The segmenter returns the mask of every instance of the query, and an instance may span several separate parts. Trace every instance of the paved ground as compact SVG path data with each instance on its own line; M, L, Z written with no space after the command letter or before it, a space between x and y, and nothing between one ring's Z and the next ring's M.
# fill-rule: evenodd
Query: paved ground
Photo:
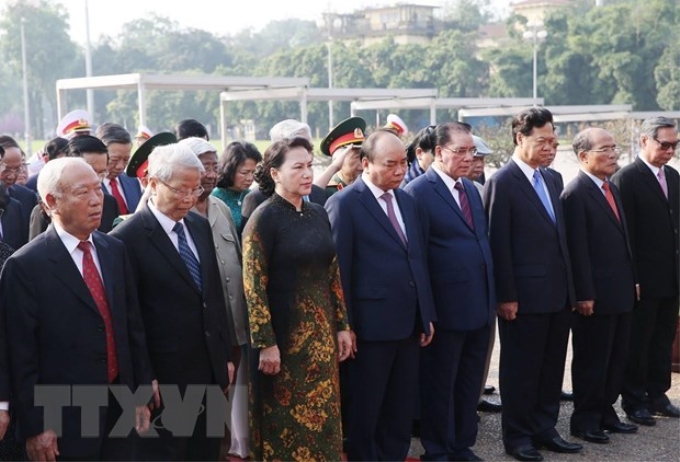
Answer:
M565 439L584 444L584 450L578 454L557 454L545 450L541 451L546 461L569 461L573 462L584 461L663 461L676 462L680 461L680 419L658 418L656 427L645 427L641 426L637 434L631 435L612 434L610 444L602 445L584 442L569 435L569 418L573 409L572 402L562 402L558 430ZM500 414L481 413L481 419L477 443L473 449L477 455L487 461L514 461L514 459L504 453L501 437L501 424ZM498 369L499 345L497 340L487 383L498 387ZM668 394L673 404L680 406L680 374L674 373L672 377L672 387ZM569 349L563 390L571 390L570 364L571 356L571 347ZM419 439L413 439L409 456L418 458L423 452ZM628 422L618 403L617 409L623 421ZM500 399L497 393L489 397L491 401Z

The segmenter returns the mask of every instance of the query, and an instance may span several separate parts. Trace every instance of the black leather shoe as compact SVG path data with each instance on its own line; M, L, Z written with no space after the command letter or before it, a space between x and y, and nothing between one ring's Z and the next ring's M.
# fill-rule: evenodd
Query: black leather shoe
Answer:
M483 400L478 403L477 410L479 411L493 413L498 413L502 411L502 406L503 405L494 403L484 400Z
M656 426L656 420L650 413L647 409L639 409L627 414L627 418L632 421L638 424L646 426Z
M584 448L581 444L568 442L561 437L559 436L549 440L539 439L534 440L534 445L538 448L544 447L550 451L560 453L575 453L580 451Z
M563 390L561 393L560 398L561 401L573 401L573 393L569 392L567 392Z
M496 390L494 386L489 385L485 385L484 390L484 395L489 395L493 394Z
M654 414L672 418L680 418L680 408L670 403L666 405L654 406L655 405L650 406L650 412Z
M613 433L630 434L637 433L638 429L637 425L624 423L619 421L618 423L610 425L602 425L603 430Z
M458 454L454 455L449 458L449 461L456 462L460 461L463 462L479 462L484 460L478 457L472 450L468 449Z
M574 436L588 442L599 444L604 444L609 443L610 439L602 430L597 430L593 431L575 431L570 433Z
M513 448L506 448L506 454L510 455L519 461L534 462L538 462L543 461L543 456L533 446L528 445L526 446L521 446Z

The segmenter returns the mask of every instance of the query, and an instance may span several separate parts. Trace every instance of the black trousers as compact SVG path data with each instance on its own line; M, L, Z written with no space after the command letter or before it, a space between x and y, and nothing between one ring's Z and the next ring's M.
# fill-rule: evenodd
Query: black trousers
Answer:
M622 407L628 414L642 408L647 408L650 404L659 405L665 405L669 403L666 393L671 387L672 344L674 339L679 303L679 297L658 299L644 299L637 302L633 312L632 329L630 339L631 348L629 352L622 392Z

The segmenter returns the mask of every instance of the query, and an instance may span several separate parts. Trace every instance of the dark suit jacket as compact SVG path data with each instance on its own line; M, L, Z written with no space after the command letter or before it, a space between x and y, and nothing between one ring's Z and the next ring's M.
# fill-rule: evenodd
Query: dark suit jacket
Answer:
M141 186L137 178L130 177L123 173L117 178L126 200L126 202L129 213L133 213L136 209L141 198L142 194Z
M38 202L38 197L35 192L19 184L15 184L8 188L9 195L20 202L22 206L22 226L28 227L30 220L30 213Z
M38 173L31 175L27 180L26 184L24 186L29 189L33 191L37 194L37 181L39 173Z
M484 193L484 199L489 225L489 234L495 270L496 294L499 302L519 302L518 312L527 314L559 312L568 305L573 306L575 302L571 268L566 240L565 221L559 197L559 183L553 175L543 175L558 223L553 223L532 185L516 163L512 159L486 182Z
M584 172L579 172L578 176L568 184L561 196L564 210L570 256L572 264L576 297L577 301L595 300L594 315L616 314L632 310L635 299L635 277L625 218L617 186L611 185L611 189L621 220L617 219L600 188Z
M418 214L414 200L402 190L396 189L394 193L405 224L408 243L405 247L377 200L362 179L357 179L354 183L331 196L326 203L334 239L336 244L344 295L351 326L359 339L369 341L384 341L405 339L415 332L422 331L429 333L429 323L436 320L426 261L426 249L418 221Z
M422 175L407 184L404 190L415 199L420 215L420 221L427 247L428 264L437 316L437 328L452 330L475 330L492 323L496 312L495 287L491 252L487 235L487 225L482 202L476 187L467 179L462 179L475 226L470 228L447 186L434 169L430 168Z
M25 438L44 432L43 408L34 406L34 385L108 385L106 337L102 317L81 275L54 228L50 227L47 231L23 247L7 260L0 279L0 309L7 328L4 333L6 337L12 382L13 396L11 403L17 413L20 430ZM135 285L124 245L119 240L95 231L93 238L101 268L105 290L112 315L119 371L119 382L134 390L139 384L150 384L153 378L150 367ZM98 453L92 447L101 444L100 440L80 440L81 431L80 412L76 406L64 409L63 429L64 447L60 441L60 448L70 455Z
M610 179L619 189L627 221L631 244L642 298L647 299L677 297L679 293L680 281L679 255L680 201L680 181L678 171L669 166L664 167L668 188L668 200L663 194L660 184L650 169L639 157L634 162L624 167Z
M219 384L222 388L229 385L227 365L231 349L226 317L226 308L215 255L213 239L209 221L192 211L183 219L197 248L202 272L202 291L197 287L178 251L147 205L114 228L110 234L124 241L131 260L133 276L139 288L140 309L144 320L151 362L159 383L184 385L189 384Z
M9 198L9 202L6 206L0 218L2 225L2 240L16 250L28 242L28 229L23 219L23 215L22 206L20 202L13 198Z

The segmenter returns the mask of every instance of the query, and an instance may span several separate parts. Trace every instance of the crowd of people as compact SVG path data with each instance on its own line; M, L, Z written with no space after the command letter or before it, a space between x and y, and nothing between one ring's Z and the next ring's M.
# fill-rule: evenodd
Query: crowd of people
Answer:
M424 449L421 460L483 460L474 452L480 411L501 412L503 450L519 461L543 461L542 448L559 453L579 453L584 447L556 431L569 337L573 344L572 376L574 408L569 426L571 437L593 444L610 443L609 433L636 434L639 425L654 426L658 415L680 419L680 410L666 396L671 384L671 352L679 306L680 280L680 177L669 164L680 142L675 121L660 116L643 121L636 161L621 167L615 137L599 126L580 131L571 143L581 171L568 185L552 166L559 144L551 111L538 107L520 111L512 121L513 156L486 180L483 159L493 151L466 123L448 122L425 127L409 139L406 124L395 114L369 134L364 119L352 116L331 129L318 148L330 160L322 173L314 175L314 148L309 125L288 118L270 129L271 144L261 153L252 142L232 141L219 153L201 122L186 118L171 132L154 133L142 126L134 136L119 124L106 122L93 131L84 110L66 115L29 176L24 153L12 137L0 136L0 458L11 460L224 460L232 456L254 460L405 460L416 427ZM61 403L61 420L56 424L37 391L63 385L105 390L93 414L74 398ZM496 329L500 340L499 384L501 404L483 400ZM176 400L199 405L198 415L181 414L190 431L176 430ZM121 402L114 388L123 387L137 398ZM210 389L225 397L223 408L211 401ZM225 432L213 432L215 408ZM135 430L120 436L121 420ZM620 396L624 422L614 406Z

